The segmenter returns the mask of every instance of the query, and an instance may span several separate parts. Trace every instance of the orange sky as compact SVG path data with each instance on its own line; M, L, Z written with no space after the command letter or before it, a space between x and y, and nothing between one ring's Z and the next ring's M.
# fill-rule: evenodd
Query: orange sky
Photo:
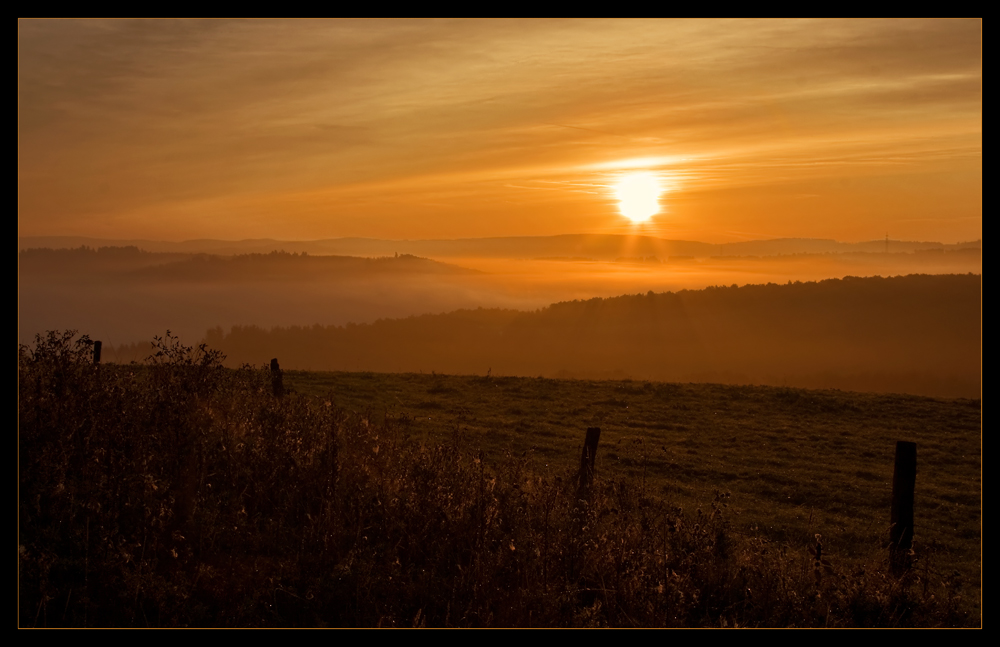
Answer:
M661 198L662 211L640 230L660 237L717 242L783 237L813 237L855 241L883 238L956 242L982 237L982 26L980 20L602 20L139 20L18 20L18 234L181 240L195 238L315 239L348 236L427 238L627 232L637 230L618 213L612 185L628 170L653 171L669 189Z

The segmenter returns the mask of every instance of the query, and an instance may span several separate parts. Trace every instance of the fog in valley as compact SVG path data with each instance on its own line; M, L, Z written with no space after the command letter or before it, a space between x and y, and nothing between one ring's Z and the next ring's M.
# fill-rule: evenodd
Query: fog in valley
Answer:
M475 372L491 370L508 374L760 383L973 396L980 390L981 281L861 284L806 286L829 278L982 273L981 241L956 245L886 241L849 245L831 241L793 240L717 245L634 237L562 236L456 241L384 241L360 239L307 243L274 241L106 244L110 241L21 240L19 258L19 342L28 343L38 331L74 328L106 343L108 361L141 361L148 355L149 341L169 329L188 345L206 340L228 353L230 364L259 363L279 355L286 369ZM661 296L660 300L622 301L621 295ZM462 312L481 309L471 330ZM56 249L33 246L41 242L80 244Z

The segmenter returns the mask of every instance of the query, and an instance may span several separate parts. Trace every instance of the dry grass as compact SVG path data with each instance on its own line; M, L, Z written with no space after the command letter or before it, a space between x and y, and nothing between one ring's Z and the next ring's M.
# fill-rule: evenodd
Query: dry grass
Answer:
M532 451L483 450L474 436L457 432L441 436L419 433L409 416L351 413L325 398L292 393L279 400L271 395L268 372L258 369L225 370L211 350L186 348L170 337L158 340L160 356L144 366L90 365L89 340L52 333L19 353L19 624L23 626L972 626L981 622L964 601L956 582L919 567L900 580L887 575L879 545L849 565L816 553L820 538L797 545L751 532L733 522L730 493L721 489L697 507L678 505L640 479L599 469L593 488L580 491L571 467L541 469Z

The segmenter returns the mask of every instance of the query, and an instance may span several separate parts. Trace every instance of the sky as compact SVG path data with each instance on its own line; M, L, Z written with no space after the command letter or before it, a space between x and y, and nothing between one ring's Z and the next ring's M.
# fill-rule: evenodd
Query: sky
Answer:
M980 20L22 20L18 21L18 235L68 235L169 240L269 238L303 240L356 236L397 239L451 238L580 233L635 233L716 243L787 237L827 238L850 242L879 239L963 242L982 237L982 25ZM660 184L659 213L639 225L622 216L614 188L635 171L654 176Z

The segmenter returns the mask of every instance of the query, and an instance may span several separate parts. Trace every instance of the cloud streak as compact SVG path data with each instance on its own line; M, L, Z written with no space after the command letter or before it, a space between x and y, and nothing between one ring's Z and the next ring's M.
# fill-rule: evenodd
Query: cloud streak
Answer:
M607 231L620 225L611 201L574 191L530 200L522 187L547 181L569 186L606 183L608 169L626 159L656 159L649 167L675 180L674 196L693 204L669 213L679 228L702 228L706 237L745 224L728 218L727 192L753 189L780 214L763 229L784 230L786 195L803 193L803 184L846 177L875 182L890 169L913 179L910 188L885 186L877 208L888 219L930 223L933 207L950 204L956 219L899 234L903 237L970 239L981 211L982 110L980 21L425 20L141 21L21 20L18 37L18 225L23 234L86 233L179 238L268 236L317 238L344 235L427 237ZM855 240L866 233L824 214L813 230ZM824 196L846 209L857 207L849 193Z

